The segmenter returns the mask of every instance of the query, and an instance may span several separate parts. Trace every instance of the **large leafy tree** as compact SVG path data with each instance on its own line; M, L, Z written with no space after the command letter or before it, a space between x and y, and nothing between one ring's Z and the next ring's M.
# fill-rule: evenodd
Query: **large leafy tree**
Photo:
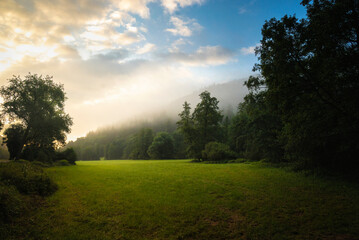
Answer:
M263 25L261 45L256 51L260 61L254 68L260 71L262 78L253 78L250 82L252 87L265 87L266 99L272 111L280 117L284 125L281 136L285 143L286 158L300 161L309 166L345 167L357 165L356 160L359 153L359 60L359 1L331 0L318 0L312 1L306 0L301 2L307 9L307 18L299 20L294 16L284 16L281 20L271 19Z
M64 144L66 139L66 133L70 133L70 127L72 124L72 119L64 110L64 103L66 99L63 85L55 83L50 75L45 77L34 74L29 74L23 79L15 76L9 80L9 85L1 87L0 92L4 102L1 105L3 118L7 118L19 125L10 127L7 137L7 143L18 141L19 147L11 154L12 158L19 158L24 146L30 146L33 148L53 149L58 144ZM11 137L13 132L15 132L16 140ZM16 127L21 125L21 131Z
M277 114L271 110L271 108L266 100L266 91L256 91L251 88L250 93L245 98L243 103L239 104L237 115L233 119L231 123L229 136L230 136L231 147L237 151L243 157L254 160L266 159L272 162L277 162L283 160L283 148L279 137L283 126L281 120Z
M222 135L221 128L221 124L223 116L219 110L218 104L219 102L215 97L211 97L209 91L204 91L199 95L201 100L197 105L194 111L192 116L194 121L194 128L196 129L196 133L198 137L198 141L197 144L198 150L202 151L207 143L214 141L220 141Z
M223 116L219 110L218 104L219 102L215 97L211 97L210 93L208 91L204 91L199 95L201 100L197 105L191 116L190 111L190 106L186 101L183 106L184 107L183 111L179 115L180 119L177 123L179 129L183 134L185 138L186 142L188 146L188 152L189 156L194 157L198 159L202 158L202 151L207 143L214 141L221 141L222 135L221 123L223 118Z
M152 144L150 146L147 151L149 155L152 159L173 159L174 157L174 140L172 136L167 132L160 132L158 133L157 133L153 140Z

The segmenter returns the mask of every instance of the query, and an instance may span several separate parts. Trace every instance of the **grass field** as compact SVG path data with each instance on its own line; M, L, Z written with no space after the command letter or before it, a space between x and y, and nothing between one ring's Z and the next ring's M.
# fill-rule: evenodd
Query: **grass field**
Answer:
M58 192L46 199L28 221L21 219L8 227L16 238L29 239L359 239L359 190L356 186L337 181L308 177L301 174L264 166L260 164L205 164L191 163L186 160L166 161L105 161L77 162L77 166L48 168L48 172L60 186Z

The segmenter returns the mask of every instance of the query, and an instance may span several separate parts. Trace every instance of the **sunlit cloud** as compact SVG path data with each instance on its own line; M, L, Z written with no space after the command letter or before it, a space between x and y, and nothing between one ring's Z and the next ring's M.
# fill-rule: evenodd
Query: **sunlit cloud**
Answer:
M150 15L150 11L148 7L147 8L147 4L154 1L155 0L116 0L118 1L113 1L113 4L121 10L137 14L143 18L148 18Z
M180 7L184 7L189 6L196 4L200 4L204 2L204 0L161 0L163 6L171 13L172 13Z
M169 21L173 24L174 28L169 28L165 30L176 36L177 35L181 36L188 37L192 35L193 31L198 31L202 29L202 27L200 24L199 25L195 19L188 19L186 20L179 17L172 16Z
M145 45L137 50L136 53L142 55L140 54L144 54L152 51L156 48L156 45L151 43L146 43Z

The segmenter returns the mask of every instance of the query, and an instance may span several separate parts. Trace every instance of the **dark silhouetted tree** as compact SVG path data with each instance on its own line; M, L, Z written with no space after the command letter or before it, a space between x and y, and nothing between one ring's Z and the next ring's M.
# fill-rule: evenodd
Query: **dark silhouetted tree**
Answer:
M51 76L44 77L36 75L28 74L23 81L20 77L15 76L9 80L9 85L1 87L0 94L3 99L3 103L1 104L3 117L20 123L24 127L20 141L20 147L12 157L19 158L24 146L30 146L37 148L43 148L45 149L54 148L56 144L64 144L66 139L66 133L70 133L70 127L72 124L72 120L69 115L64 112L64 103L66 99L63 85L54 83Z
M4 135L7 136L3 138L3 143L6 144L7 147L9 152L9 158L10 160L15 159L17 153L21 151L22 147L22 140L24 133L24 127L20 124L14 124L5 130Z
M284 143L285 159L292 161L299 161L306 167L328 167L334 169L358 169L357 157L359 153L359 58L359 1L335 0L320 0L312 1L306 0L301 2L307 9L307 18L299 20L293 16L284 16L281 20L271 19L263 25L261 45L256 49L256 53L259 57L259 62L254 68L260 72L262 77L251 79L247 85L254 88L263 88L266 103L272 113L277 115L284 125L278 137Z

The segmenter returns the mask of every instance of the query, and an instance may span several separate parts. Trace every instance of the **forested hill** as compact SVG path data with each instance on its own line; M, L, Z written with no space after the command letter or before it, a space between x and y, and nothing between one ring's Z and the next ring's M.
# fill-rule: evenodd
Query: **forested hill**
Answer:
M185 101L189 102L194 109L200 100L199 94L206 90L219 100L219 107L225 116L231 117L235 114L237 107L247 93L247 89L243 84L246 79L240 79L220 84L212 85L194 92L173 102L169 103L167 108L159 112L155 112L149 116L139 116L126 124L116 125L105 127L88 133L85 137L79 138L75 141L69 142L66 147L73 147L77 154L79 160L97 160L101 158L110 159L144 159L149 158L147 151L149 146L158 132L167 132L174 141L174 147L172 154L169 158L186 158L186 148L183 142L183 137L176 132L176 122L178 119L178 115L182 110L182 106Z

